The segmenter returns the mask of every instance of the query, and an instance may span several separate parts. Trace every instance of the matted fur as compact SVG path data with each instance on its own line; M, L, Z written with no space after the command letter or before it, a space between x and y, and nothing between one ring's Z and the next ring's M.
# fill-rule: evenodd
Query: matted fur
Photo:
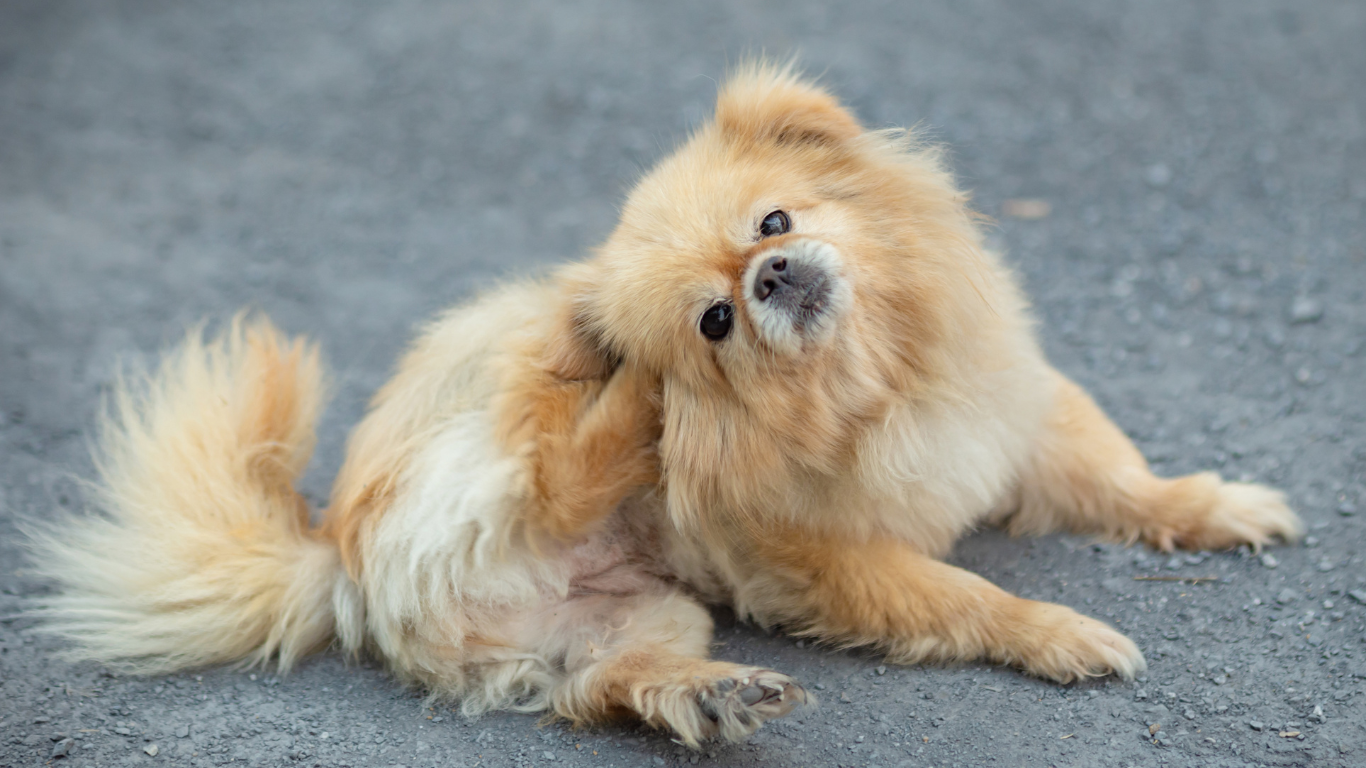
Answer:
M102 514L63 521L36 538L40 564L65 590L44 609L51 628L76 642L75 655L147 673L229 661L291 663L335 636L346 651L376 653L398 677L473 714L491 708L552 711L579 724L628 715L671 730L692 747L709 737L739 739L811 698L780 672L706 659L713 626L699 599L731 604L742 615L838 646L877 646L898 662L992 659L1059 682L1110 672L1130 679L1146 666L1138 647L1109 626L1061 606L1021 599L938 559L971 527L993 520L1020 534L1065 529L1156 546L1213 548L1294 538L1301 525L1276 491L1203 474L1169 480L1153 477L1141 455L1083 392L1048 365L1035 339L1027 303L1001 259L984 248L978 222L935 148L902 131L868 131L827 92L785 68L756 62L740 68L719 93L716 115L643 179L626 201L618 227L590 260L562 268L551 281L509 284L438 318L417 339L353 433L320 529L291 487L306 461L321 395L316 353L263 323L237 323L207 346L194 333L142 389L120 389L101 455ZM807 275L799 293L771 302L753 287L767 258ZM735 307L731 330L718 340L699 331L703 312L725 302ZM761 221L782 210L791 231L762 236Z

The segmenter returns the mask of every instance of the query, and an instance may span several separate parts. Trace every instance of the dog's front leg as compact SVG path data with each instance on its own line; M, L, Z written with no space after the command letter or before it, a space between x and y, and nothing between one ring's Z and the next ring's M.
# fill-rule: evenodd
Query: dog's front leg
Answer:
M984 659L1017 666L1032 674L1061 682L1113 673L1129 680L1147 667L1140 651L1129 639L1102 623L1063 606L1017 598L977 575L923 555L898 540L880 538L864 542L841 541L790 528L766 532L767 541L755 551L768 568L753 583L755 611L833 644L874 646L887 650L890 659L899 663Z

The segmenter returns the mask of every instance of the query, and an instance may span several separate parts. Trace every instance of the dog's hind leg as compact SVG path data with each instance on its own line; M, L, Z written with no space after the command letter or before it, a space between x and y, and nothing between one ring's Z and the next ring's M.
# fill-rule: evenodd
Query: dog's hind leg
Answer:
M1208 472L1171 479L1154 477L1142 455L1080 387L1056 373L1057 394L1053 410L1023 474L1014 503L1000 510L1012 534L1039 534L1055 530L1092 533L1120 540L1141 540L1157 548L1222 549L1245 543L1258 547L1276 537L1292 541L1303 530L1301 521L1286 505L1282 493L1260 485L1222 481L1216 473Z
M659 590L626 596L594 595L572 598L532 620L544 633L545 655L563 660L564 678L550 692L551 707L559 715L577 723L592 723L634 716L654 726L671 730L685 743L695 748L705 738L717 736L734 741L746 737L768 720L781 717L809 699L805 690L789 677L771 670L707 659L713 621L703 606L673 589L661 586Z

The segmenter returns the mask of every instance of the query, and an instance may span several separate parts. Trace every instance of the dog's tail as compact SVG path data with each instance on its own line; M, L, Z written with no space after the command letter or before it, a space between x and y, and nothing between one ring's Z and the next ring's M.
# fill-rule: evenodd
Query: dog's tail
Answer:
M206 344L197 330L151 374L131 385L121 380L106 411L97 458L100 481L94 484L98 513L50 522L30 531L36 569L60 583L61 591L37 609L45 630L73 641L72 658L94 660L131 673L158 673L217 663L267 664L276 655L282 668L328 643L335 633L337 611L355 603L335 545L310 531L308 506L292 485L308 463L314 442L314 424L325 396L317 350L302 340L285 338L266 320L245 321L240 315L223 335Z

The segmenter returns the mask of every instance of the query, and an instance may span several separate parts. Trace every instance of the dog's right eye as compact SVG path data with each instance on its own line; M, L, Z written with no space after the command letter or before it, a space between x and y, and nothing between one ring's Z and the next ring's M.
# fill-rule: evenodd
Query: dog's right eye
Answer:
M700 322L700 329L703 335L712 341L719 341L725 338L730 331L733 323L733 308L728 302L711 306L703 315Z

